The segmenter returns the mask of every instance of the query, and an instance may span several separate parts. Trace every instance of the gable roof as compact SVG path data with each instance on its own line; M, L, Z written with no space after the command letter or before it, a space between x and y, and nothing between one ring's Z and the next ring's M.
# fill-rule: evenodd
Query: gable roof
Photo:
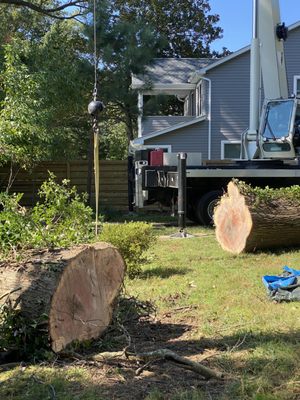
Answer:
M132 88L134 89L141 88L148 81L155 85L164 86L173 86L175 85L180 86L188 83L190 75L196 70L200 70L215 61L214 59L196 58L158 58L154 60L153 64L147 67L147 72L142 75L132 75Z
M207 58L157 58L151 66L147 67L147 73L139 76L132 75L132 88L135 89L142 88L145 84L148 81L155 86L179 86L198 83L199 76L206 74L210 70L243 54L250 50L250 44L229 55L219 59ZM300 20L287 28L291 31L300 27Z

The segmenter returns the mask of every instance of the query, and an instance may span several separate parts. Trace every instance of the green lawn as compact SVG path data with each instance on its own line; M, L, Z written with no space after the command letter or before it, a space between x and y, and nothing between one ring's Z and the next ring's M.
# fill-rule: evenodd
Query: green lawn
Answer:
M169 347L179 354L199 361L206 355L205 365L224 372L227 378L222 382L205 382L191 372L167 365L154 365L149 367L149 371L138 378L122 365L104 366L76 366L56 364L44 367L36 366L2 373L0 377L0 398L7 399L125 399L133 398L150 400L169 399L198 399L293 400L300 399L300 303L273 303L268 300L260 277L266 274L279 274L285 264L300 270L300 251L271 252L234 256L223 251L216 242L213 229L189 227L188 232L198 236L187 239L171 239L167 236L177 230L173 227L155 229L159 239L148 255L149 263L143 267L143 273L139 278L127 280L125 285L127 294L137 297L141 300L153 302L157 308L156 320L150 325L138 325L136 335L146 335L142 340L152 348Z

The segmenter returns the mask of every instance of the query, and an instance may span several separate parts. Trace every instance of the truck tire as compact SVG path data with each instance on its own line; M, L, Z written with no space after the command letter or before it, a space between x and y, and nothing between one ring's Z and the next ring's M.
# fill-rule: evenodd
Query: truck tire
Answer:
M200 198L197 203L195 209L195 213L197 218L200 223L206 226L212 225L213 223L213 213L214 209L222 195L223 195L223 191L221 190L215 190L208 192L201 197Z

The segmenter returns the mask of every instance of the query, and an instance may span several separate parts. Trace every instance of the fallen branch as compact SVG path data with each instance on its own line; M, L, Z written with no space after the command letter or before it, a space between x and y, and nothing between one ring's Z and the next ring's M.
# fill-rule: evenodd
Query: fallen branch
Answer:
M174 352L168 349L161 349L150 352L137 354L136 355L137 358L149 361L152 359L164 359L176 363L176 365L180 366L186 369L188 369L201 375L207 379L215 378L216 379L223 379L223 374L219 372L213 370L200 364L200 363L192 361L185 357L180 356Z
M123 351L115 352L104 352L89 356L87 358L80 355L78 353L68 352L63 353L64 356L73 358L81 360L88 360L101 362L110 361L114 359L133 359L145 361L146 365L141 367L137 370L137 374L141 373L148 365L155 361L162 360L170 361L181 367L192 371L201 375L207 379L215 378L216 379L223 379L223 374L217 371L215 371L197 362L192 361L185 357L180 356L174 352L168 349L162 349L144 353L135 353L127 352L125 348Z

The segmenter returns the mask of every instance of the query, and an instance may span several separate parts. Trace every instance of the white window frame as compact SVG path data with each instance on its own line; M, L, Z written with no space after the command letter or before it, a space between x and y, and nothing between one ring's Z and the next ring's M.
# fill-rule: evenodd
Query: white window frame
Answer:
M293 85L293 91L295 95L296 96L300 96L300 91L298 94L297 92L297 88L298 84L297 86L298 81L300 81L300 75L296 75L294 76Z
M240 144L241 146L241 140L222 140L221 143L221 160L228 160L231 158L225 158L225 145L228 144ZM240 158L235 158L238 159Z

